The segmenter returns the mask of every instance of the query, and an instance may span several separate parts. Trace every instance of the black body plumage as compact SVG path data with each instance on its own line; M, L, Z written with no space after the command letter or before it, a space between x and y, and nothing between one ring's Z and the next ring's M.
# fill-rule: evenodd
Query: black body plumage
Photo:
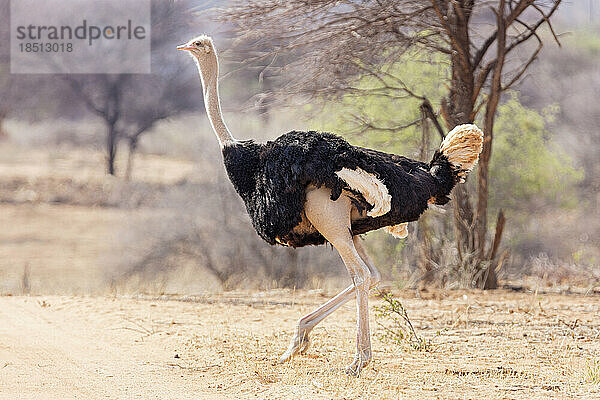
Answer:
M282 242L294 247L324 243L325 239L317 231L297 233L293 230L302 220L307 185L330 187L332 200L337 200L344 190L352 192L357 209L370 209L371 205L358 193L354 192L335 173L343 168L354 169L359 168L378 177L384 183L392 197L391 211L376 218L367 217L352 222L352 234L360 234L386 226L415 221L428 208L428 200L443 205L449 200L448 196L458 179L456 171L443 154L436 152L432 161L428 164L396 155L353 146L341 137L329 133L292 131L264 144L247 141L225 146L223 150L224 162L229 177L245 204L257 233L270 244Z

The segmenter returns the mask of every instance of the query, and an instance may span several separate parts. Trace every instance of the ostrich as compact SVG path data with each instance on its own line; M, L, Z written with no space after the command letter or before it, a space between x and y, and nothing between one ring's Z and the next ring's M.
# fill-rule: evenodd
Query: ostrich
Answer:
M243 200L256 232L269 244L296 247L329 243L337 250L352 280L352 284L328 301L298 321L295 333L288 348L280 358L280 362L287 361L297 354L305 352L309 345L309 334L316 325L346 302L356 297L357 311L357 345L354 359L346 369L347 373L356 376L372 360L368 313L368 291L380 281L380 274L367 254L358 235L381 228L398 238L407 237L407 223L418 219L431 202L439 205L448 203L450 192L457 183L462 183L477 161L482 148L482 133L474 124L458 125L445 138L429 164L394 155L351 145L341 137L329 133L292 131L265 143L257 143L251 140L239 141L232 136L222 117L218 89L218 59L212 39L202 34L177 48L191 54L197 65L202 83L206 112L221 147L225 168L234 187Z

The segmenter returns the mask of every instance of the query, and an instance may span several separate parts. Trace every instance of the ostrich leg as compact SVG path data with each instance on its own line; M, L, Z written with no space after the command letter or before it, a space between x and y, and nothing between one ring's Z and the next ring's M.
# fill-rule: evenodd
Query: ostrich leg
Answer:
M374 288L381 280L381 274L375 266L365 249L359 236L354 236L353 239L354 245L360 256L365 263L369 269L371 281L370 282L370 289Z
M351 202L347 197L343 196L336 201L330 201L330 191L326 189L316 189L308 192L305 207L306 216L313 225L338 251L352 279L354 286L348 288L308 316L308 320L313 322L312 327L325 317L351 298L352 294L356 291L357 307L357 350L354 360L346 371L357 376L360 371L371 360L371 351L368 314L368 293L371 273L367 265L360 255L355 245L350 228ZM301 344L304 337L303 333L298 339ZM286 357L290 349L282 357L282 360ZM290 347L294 347L295 339Z
M344 304L354 298L356 286L352 284L334 297L326 302L310 313L304 316L299 320L297 330L295 335L291 341L289 346L285 353L280 357L280 362L287 362L294 354L302 353L307 350L310 344L309 335L314 327ZM374 288L380 281L380 274L363 247L361 240L358 236L354 236L353 240L356 250L369 269L370 275L370 289Z

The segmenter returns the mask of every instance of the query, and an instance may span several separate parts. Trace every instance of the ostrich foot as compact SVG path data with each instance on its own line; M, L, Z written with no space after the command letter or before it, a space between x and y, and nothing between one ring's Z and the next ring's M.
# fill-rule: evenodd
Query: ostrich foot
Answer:
M294 355L298 354L302 354L306 352L310 345L309 331L305 331L301 332L298 332L292 339L288 348L280 358L278 362L283 363L289 361Z
M345 372L349 375L354 377L358 377L363 368L368 365L371 360L371 355L370 351L368 352L356 353L353 361L350 365L346 367Z

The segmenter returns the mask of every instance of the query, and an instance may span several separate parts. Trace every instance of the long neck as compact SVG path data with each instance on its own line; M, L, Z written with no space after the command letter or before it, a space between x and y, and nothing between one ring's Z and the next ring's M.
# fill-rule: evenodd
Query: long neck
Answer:
M221 148L229 144L235 143L236 141L224 122L221 110L218 89L218 65L216 55L213 54L214 58L205 63L198 62L203 88L204 100L206 111L212 127L219 141Z

